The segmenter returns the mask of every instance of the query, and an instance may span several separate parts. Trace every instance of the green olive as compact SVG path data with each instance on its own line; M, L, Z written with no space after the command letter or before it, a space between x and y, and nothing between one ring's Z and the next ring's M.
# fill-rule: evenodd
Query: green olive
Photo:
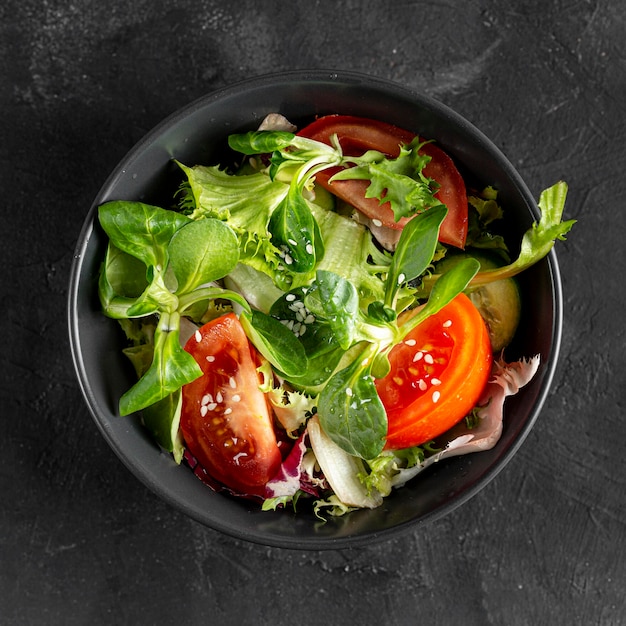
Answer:
M521 312L521 299L517 282L512 277L495 281L475 289L469 289L466 293L480 313L487 326L494 353L499 352L507 346L513 338L520 320ZM481 251L482 252L461 253L453 254L444 258L436 265L435 273L444 273L460 260L469 256L477 259L480 263L483 270L498 267L502 265L497 258Z

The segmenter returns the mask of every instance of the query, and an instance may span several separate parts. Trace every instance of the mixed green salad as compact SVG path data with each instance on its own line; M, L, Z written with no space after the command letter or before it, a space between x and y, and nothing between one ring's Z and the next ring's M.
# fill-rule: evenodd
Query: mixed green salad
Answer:
M137 413L160 447L214 488L260 501L266 510L308 499L318 511L340 514L358 507L377 507L390 492L442 457L492 448L501 434L504 400L533 378L540 357L506 364L501 353L515 333L522 308L515 276L544 257L575 223L561 220L568 186L562 181L540 194L541 218L523 236L518 257L512 260L496 225L506 217L495 188L470 189L451 158L433 142L377 120L338 115L321 117L299 131L279 115L270 115L258 131L229 136L229 146L238 157L236 167L179 163L183 181L175 197L163 207L125 200L108 201L98 208L99 222L110 239L98 282L104 314L119 321L129 341L125 352L136 370L137 382L118 400L121 417Z

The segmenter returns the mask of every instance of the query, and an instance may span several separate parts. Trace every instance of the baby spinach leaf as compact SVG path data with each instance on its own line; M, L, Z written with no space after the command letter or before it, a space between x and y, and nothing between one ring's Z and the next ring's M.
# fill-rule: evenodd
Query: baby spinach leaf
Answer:
M427 210L409 220L403 229L389 269L386 285L386 292L385 303L390 306L397 291L402 284L418 277L427 269L433 258L436 249L440 227L447 213L447 209L444 204Z
M157 443L165 450L172 453L176 462L181 463L184 446L179 430L182 405L182 393L179 389L154 404L144 408L142 412L142 420L144 425L152 435Z
M202 375L202 371L193 357L181 347L179 336L179 316L176 312L172 314L162 313L154 336L154 353L152 362L149 368L136 384L123 394L119 404L120 414L124 416L141 410L161 400L190 382Z
M207 218L191 222L178 230L172 237L168 247L169 258L177 283L176 293L181 294L189 292L199 286L222 278L234 268L239 258L239 246L237 237L232 229L222 221L212 218Z
M241 134L233 134L228 137L228 142L231 149L246 155L255 155L271 153L290 145L294 137L294 134L286 131L253 131Z
M323 429L334 442L348 453L364 459L372 459L382 451L387 430L387 419L385 410L379 397L368 365L362 365L367 359L357 358L349 366L333 375L323 388L318 400L318 415Z
M276 319L257 310L252 310L252 313L242 312L240 319L246 333L252 342L266 359L276 368L287 376L301 374L307 370L307 358L304 348L292 331Z
M353 342L359 311L359 296L353 284L349 281L335 273L323 270L318 270L316 277L317 290L315 296L324 318L331 328L336 339L340 346L346 351Z
M98 213L100 223L112 242L121 250L141 260L148 266L153 266L163 269L167 266L167 247L174 233L181 227L190 222L189 218L181 214L139 202L125 201L111 201L99 206Z
M274 211L269 220L268 229L272 236L272 241L277 248L281 249L284 263L292 271L302 273L309 272L314 269L316 261L316 252L319 247L320 243L316 241L316 235L319 231L312 213L297 184L292 182L287 194Z

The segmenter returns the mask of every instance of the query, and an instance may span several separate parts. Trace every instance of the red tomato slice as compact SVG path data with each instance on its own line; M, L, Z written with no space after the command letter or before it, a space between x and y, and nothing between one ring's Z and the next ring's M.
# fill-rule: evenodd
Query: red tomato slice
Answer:
M370 149L378 150L392 157L398 157L400 144L407 144L416 137L414 133L380 121L351 116L329 115L320 118L300 131L299 135L329 144L331 135L337 135L345 154L358 156ZM464 181L452 160L443 150L432 144L426 144L419 152L432 157L430 161L423 170L426 176L435 180L441 187L435 196L448 207L448 214L440 229L440 242L460 248L464 247L468 229L467 195ZM316 175L316 181L341 199L349 203L371 219L378 219L384 226L395 229L402 229L409 218L402 218L396 223L393 212L388 202L381 205L376 198L365 198L365 192L370 182L362 180L350 180L329 182L330 177L337 172L337 168L331 168Z
M282 460L273 426L271 414L264 394L259 388L258 357L254 347L250 344L236 315L229 313L202 326L186 343L185 348L198 362L205 375L182 387L183 400L181 420L182 434L188 449L211 476L239 494L262 495L266 483L277 473Z
M429 317L409 334L402 343L395 346L390 353L391 371L386 377L374 381L388 417L387 449L399 449L419 445L441 435L465 417L476 405L490 374L492 363L492 353L487 329L479 313L467 296L462 293L438 313Z

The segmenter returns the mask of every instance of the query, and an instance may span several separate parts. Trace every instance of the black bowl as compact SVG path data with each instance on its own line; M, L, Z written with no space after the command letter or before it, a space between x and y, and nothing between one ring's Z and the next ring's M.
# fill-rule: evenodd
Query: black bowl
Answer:
M199 99L162 122L130 151L106 181L87 215L76 249L69 294L69 332L75 367L86 402L103 436L129 470L164 500L201 523L235 537L267 545L291 548L318 549L351 547L394 536L417 525L436 520L468 500L494 478L516 452L536 420L549 390L559 350L562 320L562 298L559 271L554 252L520 277L524 308L522 322L506 356L509 360L541 354L541 365L535 378L517 395L507 400L502 438L492 450L440 462L391 495L378 509L357 511L322 523L308 510L264 512L257 505L212 491L185 466L177 466L170 456L160 451L144 430L137 416L119 418L117 408L120 395L134 383L134 375L121 350L124 340L116 322L104 317L100 310L97 293L97 278L107 241L96 220L96 206L113 199L138 200L159 205L170 199L180 179L173 157L187 164L213 164L221 160L228 134L254 129L268 112L280 112L299 125L318 115L338 113L377 118L416 132L439 143L455 160L466 178L479 186L494 185L507 212L507 235L513 247L540 214L530 191L505 156L473 125L439 102L384 80L347 72L310 71L285 73L256 78L220 90Z

